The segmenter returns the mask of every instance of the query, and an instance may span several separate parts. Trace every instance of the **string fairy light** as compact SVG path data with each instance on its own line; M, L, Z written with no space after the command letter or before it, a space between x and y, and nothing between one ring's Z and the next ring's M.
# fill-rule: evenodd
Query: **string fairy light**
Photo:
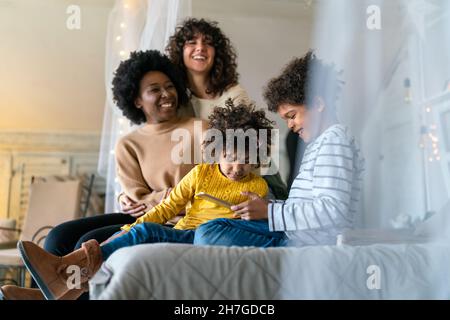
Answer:
M118 54L121 59L124 59L128 57L129 53L129 52L125 47L124 41L121 42L121 40L125 39L123 32L124 31L119 31L120 33L115 36L115 40L119 43ZM118 131L119 136L121 136L125 133L127 128L127 124L124 117L123 116L119 116L116 121L118 127ZM125 17L128 13L127 10L131 8L129 2L124 1L123 8L124 9L123 14ZM120 29L118 30L122 30L127 27L126 22L122 20L119 24ZM110 155L114 157L115 151L113 147L110 151ZM117 179L114 182L119 183ZM115 194L118 195L118 193Z
M432 121L426 121L426 123L432 122L429 125L425 124L421 127L421 140L418 146L425 151L429 162L440 161L439 140L437 136L437 125ZM427 115L432 112L432 106L426 105L424 109ZM430 116L426 116L427 119Z

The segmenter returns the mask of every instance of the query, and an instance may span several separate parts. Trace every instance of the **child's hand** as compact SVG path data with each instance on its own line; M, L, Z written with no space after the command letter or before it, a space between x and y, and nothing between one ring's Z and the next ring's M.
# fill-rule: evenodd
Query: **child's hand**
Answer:
M268 218L268 201L260 197L256 194L252 192L243 192L240 194L248 196L249 200L239 204L231 207L234 212L234 217L238 218L239 217L244 220L259 220Z

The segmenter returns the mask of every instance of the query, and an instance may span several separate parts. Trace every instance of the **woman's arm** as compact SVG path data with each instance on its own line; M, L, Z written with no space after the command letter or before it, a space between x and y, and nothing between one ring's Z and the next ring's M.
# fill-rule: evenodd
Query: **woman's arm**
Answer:
M149 187L142 174L142 171L136 154L133 149L123 141L119 141L116 147L116 166L117 176L120 182L123 191L118 200L124 212L135 217L142 215L144 212L149 210L158 204L167 196L171 189L169 188L157 191L153 190Z

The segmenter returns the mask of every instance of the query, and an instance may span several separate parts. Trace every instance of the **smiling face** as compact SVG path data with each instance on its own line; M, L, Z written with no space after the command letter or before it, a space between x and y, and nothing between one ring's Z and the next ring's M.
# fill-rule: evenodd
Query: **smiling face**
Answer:
M201 34L196 33L192 39L187 40L183 48L183 60L188 72L200 74L204 75L208 75L214 63L215 49L210 39Z
M140 108L144 113L148 123L158 123L167 121L173 119L177 115L178 97L177 92L174 85L167 75L159 71L150 71L144 75L140 82L140 88L139 97L135 100L136 107Z
M317 133L318 122L319 118L318 115L321 111L316 108L312 108L311 110L307 109L305 105L294 105L285 103L280 105L277 111L281 118L285 120L289 129L295 133L297 133L302 140L307 143L311 141L316 137Z

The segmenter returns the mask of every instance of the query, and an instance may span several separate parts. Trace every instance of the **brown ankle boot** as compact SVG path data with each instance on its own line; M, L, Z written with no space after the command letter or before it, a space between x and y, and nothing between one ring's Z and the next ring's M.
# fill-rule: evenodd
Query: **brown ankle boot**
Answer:
M45 297L40 289L28 288L21 287L13 285L5 285L0 288L0 300L45 300ZM75 300L79 298L83 293L88 291L88 287L85 282L80 289L74 289L70 290L58 300Z
M80 289L71 289L68 291L60 298L57 300L76 300L84 293L89 291L89 287L88 282L86 282L82 284Z
M5 285L0 288L0 300L46 300L40 289L25 288L13 285Z
M82 244L82 248L71 253L63 257L59 257L51 254L32 242L26 241L19 241L18 247L25 265L42 291L46 299L53 300L61 299L67 293L72 290L68 285L68 278L72 275L71 270L66 270L70 266L78 266L80 269L80 285L86 283L99 269L103 261L99 243L95 240L90 240Z

